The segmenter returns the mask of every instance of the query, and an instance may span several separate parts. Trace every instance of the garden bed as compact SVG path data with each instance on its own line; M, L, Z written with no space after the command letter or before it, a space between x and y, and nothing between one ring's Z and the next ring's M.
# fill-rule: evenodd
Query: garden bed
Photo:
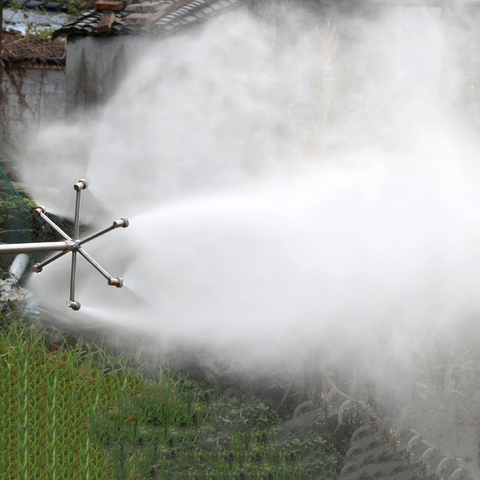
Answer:
M335 436L325 427L298 431L282 428L282 421L274 405L257 396L219 387L167 370L147 371L140 360L127 355L111 356L94 344L70 346L66 343L55 348L31 327L19 321L4 321L0 340L2 424L3 435L0 451L0 469L11 478L73 478L133 478L284 479L337 478L342 456L335 444Z

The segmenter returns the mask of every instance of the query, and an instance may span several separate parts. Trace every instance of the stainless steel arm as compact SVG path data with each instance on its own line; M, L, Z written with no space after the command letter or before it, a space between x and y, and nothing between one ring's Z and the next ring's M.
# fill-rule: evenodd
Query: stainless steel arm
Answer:
M43 262L36 264L32 266L31 271L35 273L39 273L43 270L43 266L44 267L52 262L68 253L68 251L66 251L59 254L49 258L49 259Z
M120 227L124 228L128 227L129 223L127 219L123 218L119 219L121 220L114 221L112 225L111 226L97 232L79 241L78 244L80 246L108 232Z
M64 232L53 222L45 215L45 211L44 207L37 207L33 212L34 216L39 216L46 222L64 238L67 240L73 240Z
M113 277L104 269L87 253L79 246L78 252L108 280L108 285L113 286L120 288L123 286L123 279L120 277Z
M61 241L57 242L46 242L30 243L8 244L4 244L0 245L0 254L12 254L25 253L44 252L65 251L72 250L72 246L66 241Z

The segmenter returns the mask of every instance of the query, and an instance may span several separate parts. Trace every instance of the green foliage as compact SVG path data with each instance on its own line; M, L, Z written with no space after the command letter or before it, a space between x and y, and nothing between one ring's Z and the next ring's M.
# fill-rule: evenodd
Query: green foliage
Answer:
M88 4L88 3L83 0L74 0L70 2L65 1L61 2L67 4L67 11L69 18L69 20L72 20L81 15L87 10L90 8Z
M15 220L17 216L17 212L25 209L25 203L29 206L34 204L32 201L15 194L10 194L0 191L0 225L10 220Z
M111 478L110 469L101 449L91 441L89 433L89 418L97 412L116 401L127 391L136 389L139 383L133 378L125 381L116 377L107 377L94 365L91 356L83 356L81 346L71 351L49 353L42 342L42 337L31 332L26 334L16 322L0 334L0 424L3 435L0 441L0 470L5 478L13 479L20 478L71 478L74 471L76 478Z
M53 32L59 28L59 26L54 26L48 27L39 25L32 21L28 21L27 26L25 40L28 42L45 39L50 39Z
M15 322L0 330L0 424L3 434L0 443L0 471L8 479L26 478L165 479L317 479L336 478L337 455L334 447L313 431L293 435L281 429L281 421L273 408L250 395L236 396L231 392L220 390L171 372L160 372L154 381L145 379L141 363L127 364L127 356L110 357L100 348L74 348L49 352L40 336Z
M27 241L54 241L59 239L59 234L44 222L33 216L33 211L37 206L33 200L27 197L20 196L16 190L10 186L10 190L4 182L0 191L0 234L3 230L18 233L12 238L7 238L3 241L7 243L21 243ZM47 214L51 219L64 230L72 227L53 215ZM15 238L21 236L19 232L29 232L28 238Z
M338 461L335 448L313 432L295 436L284 432L281 427L281 420L273 409L251 396L244 395L238 398L231 393L210 388L200 383L169 374L161 374L157 382L143 383L143 389L120 401L117 407L111 410L105 415L97 415L92 421L93 438L107 450L117 478L169 478L241 479L245 478L258 479L283 478L288 479L335 478Z
M11 277L8 271L0 267L0 280L5 280ZM1 325L1 321L0 323Z
M25 41L33 41L41 39L51 39L51 34L61 26L60 24L47 27L41 25L31 20L31 13L48 15L48 11L41 7L33 8L25 8L23 3L13 0L8 1L8 8L15 13L22 12L24 18L27 26ZM69 21L73 20L84 13L90 8L87 2L83 0L58 0L58 2L66 6L66 13ZM8 17L4 19L9 21Z
M23 201L33 210L33 209L37 208L37 206L35 202L29 198L24 196L23 198L22 196Z

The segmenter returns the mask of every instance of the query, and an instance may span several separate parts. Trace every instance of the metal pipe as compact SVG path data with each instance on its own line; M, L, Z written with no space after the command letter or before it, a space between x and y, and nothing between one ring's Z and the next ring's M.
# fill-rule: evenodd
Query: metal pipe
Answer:
M33 211L34 216L39 216L53 228L64 238L67 240L72 240L71 238L52 221L44 214L45 210L43 207L39 207Z
M35 264L31 267L31 271L34 273L40 273L46 265L50 264L51 263L57 259L67 254L68 252L69 251L65 251L50 258L43 262Z
M79 234L79 224L80 220L79 215L80 217L80 211L81 189L77 189L79 190L76 190L76 202L75 206L74 227L74 238L78 240Z
M28 243L10 244L6 244L0 245L0 254L16 254L21 253L42 252L65 251L72 250L72 246L69 242L65 241L60 241L58 242L50 242Z
M106 272L93 258L80 247L78 249L78 253L79 253L90 263L98 270L106 279L110 281L113 277Z
M113 226L108 227L89 236L77 242L79 246L92 240L116 228L112 225Z
M112 225L89 236L77 242L79 246L80 246L108 232L120 227L124 228L128 227L129 223L127 218L122 218L119 220L114 221Z
M70 292L70 302L74 302L75 292L76 267L77 253L77 251L73 251L72 254L71 271Z

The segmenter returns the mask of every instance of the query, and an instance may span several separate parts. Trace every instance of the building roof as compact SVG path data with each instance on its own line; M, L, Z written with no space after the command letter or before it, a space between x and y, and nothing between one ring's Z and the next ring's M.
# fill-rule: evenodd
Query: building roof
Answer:
M96 0L95 9L64 25L53 33L52 38L63 36L98 36L152 33L158 35L170 34L189 26L202 22L216 15L245 4L249 0L164 0L142 1L134 0L130 3L123 0Z

